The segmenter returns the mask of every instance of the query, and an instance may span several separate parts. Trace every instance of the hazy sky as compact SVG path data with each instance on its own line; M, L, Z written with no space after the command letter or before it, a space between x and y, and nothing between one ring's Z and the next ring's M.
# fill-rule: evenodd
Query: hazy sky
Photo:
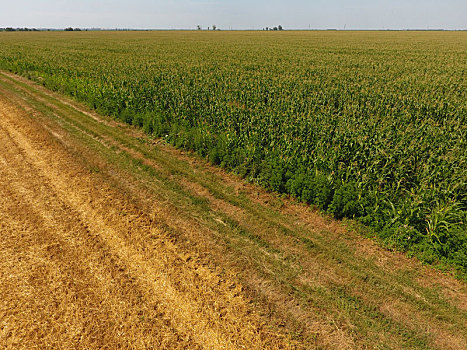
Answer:
M393 29L422 28L467 29L467 0L289 0L285 1L269 0L124 0L0 0L0 27L20 27L63 28L69 26L80 27L125 28L158 28L162 29L183 28L195 28L197 24L205 28L214 24L221 28L250 29L282 24L286 28L313 28L362 29Z

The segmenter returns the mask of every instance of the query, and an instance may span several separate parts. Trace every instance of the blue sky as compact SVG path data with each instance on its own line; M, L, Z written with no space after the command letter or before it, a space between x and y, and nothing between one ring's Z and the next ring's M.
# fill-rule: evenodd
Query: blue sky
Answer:
M467 0L353 0L291 0L285 1L271 0L151 0L53 0L0 0L0 27L22 27L63 28L69 26L80 27L125 28L154 28L160 29L195 28L198 24L205 28L214 24L223 29L256 29L281 24L286 28L313 28L324 29L328 28L347 29L395 29L422 28L467 29Z

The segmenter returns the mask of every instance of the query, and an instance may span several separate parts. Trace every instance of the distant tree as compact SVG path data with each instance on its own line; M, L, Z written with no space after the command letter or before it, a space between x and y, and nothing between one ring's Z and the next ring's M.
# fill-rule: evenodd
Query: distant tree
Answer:
M278 30L278 27L274 27L273 30L276 31Z
M81 31L81 29L79 28L75 28L74 31Z
M202 29L200 25L197 25L197 30L201 30Z
M266 27L266 31L269 31L269 27Z
M10 32L16 31L15 30L15 29L11 27L8 27L4 30Z
M283 28L280 24L278 27L278 30L282 31L283 29Z
M217 29L216 25L213 25L212 27L212 31L213 29L214 31Z
M73 28L71 27L67 27L69 28L65 28L65 31L73 31Z

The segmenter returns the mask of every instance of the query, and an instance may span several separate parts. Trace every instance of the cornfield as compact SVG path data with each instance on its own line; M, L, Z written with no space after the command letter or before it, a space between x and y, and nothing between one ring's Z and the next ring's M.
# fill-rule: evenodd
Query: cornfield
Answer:
M194 151L212 162L275 191L287 194L325 210L337 218L353 218L372 228L387 246L405 251L427 262L451 265L465 273L467 265L467 32L81 32L77 33L0 33L0 68L26 76L51 89L70 95L102 113L140 127L156 137L162 137L176 146Z

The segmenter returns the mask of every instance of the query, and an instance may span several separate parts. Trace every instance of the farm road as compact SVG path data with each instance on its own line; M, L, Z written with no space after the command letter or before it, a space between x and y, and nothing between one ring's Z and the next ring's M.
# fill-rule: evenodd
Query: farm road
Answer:
M63 140L60 131L49 130L55 140L22 109L0 96L0 231L0 347L15 348L143 348L188 349L286 348L280 339L267 331L239 291L238 281L223 278L197 262L195 256L181 248L157 226L157 222L139 210L121 194L95 179L68 154L57 140Z
M397 253L390 252L305 206L269 193L143 134L139 130L97 115L83 106L10 73L0 72L0 348L15 349L112 349L116 348L147 349L361 349L365 348L412 349L466 349L467 294L465 284Z

